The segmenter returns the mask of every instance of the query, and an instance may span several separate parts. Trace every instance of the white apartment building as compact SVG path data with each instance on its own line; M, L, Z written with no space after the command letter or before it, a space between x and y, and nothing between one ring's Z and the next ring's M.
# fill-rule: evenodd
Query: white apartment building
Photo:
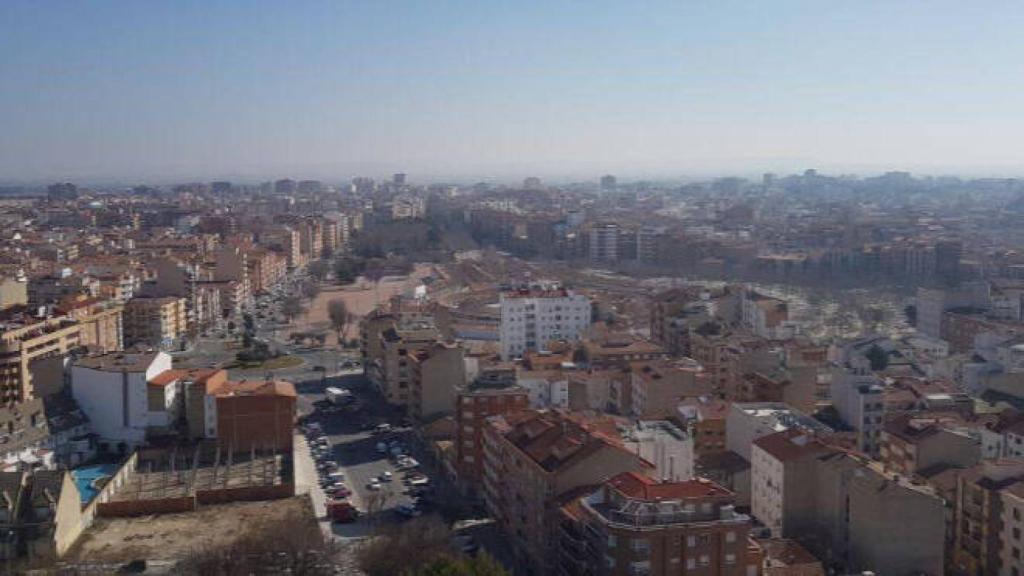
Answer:
M619 434L628 450L655 465L655 470L651 474L656 480L674 482L689 480L695 477L694 463L695 463L693 437L668 420L638 420L626 425L619 425Z
M591 304L588 298L556 286L532 286L532 287L502 292L500 296L501 320L499 331L502 360L508 360L520 356L530 350L543 350L549 342L557 340L578 340L583 332L591 323Z
M884 386L882 381L873 375L838 367L831 380L831 396L833 404L842 421L857 432L858 450L873 456L878 456L884 426Z
M828 426L784 403L764 402L760 403L732 403L726 421L726 448L751 462L751 446L755 440L765 436L792 429L800 430L814 435L831 433L832 431Z
M93 431L100 437L100 444L109 443L110 450L116 450L119 443L127 447L137 446L145 442L147 428L171 426L176 420L184 397L180 381L167 377L173 374L171 357L162 351L136 354L116 353L85 357L76 361L71 367L71 387L73 396L91 423Z

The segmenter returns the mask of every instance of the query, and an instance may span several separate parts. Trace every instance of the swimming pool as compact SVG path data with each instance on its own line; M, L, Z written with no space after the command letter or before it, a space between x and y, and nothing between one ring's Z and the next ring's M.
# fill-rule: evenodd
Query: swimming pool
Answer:
M105 476L111 476L119 470L119 465L115 464L97 464L83 467L72 470L71 473L80 494L82 505L87 504L98 494L98 490L93 486L93 482L98 478Z

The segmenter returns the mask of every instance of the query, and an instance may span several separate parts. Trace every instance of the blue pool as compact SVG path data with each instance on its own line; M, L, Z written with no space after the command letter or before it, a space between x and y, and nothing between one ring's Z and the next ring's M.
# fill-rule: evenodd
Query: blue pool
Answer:
M92 500L97 494L98 490L93 486L93 482L98 478L105 476L111 476L119 469L119 465L115 464L99 464L79 468L72 470L72 476L75 482L81 497L82 505L86 504Z

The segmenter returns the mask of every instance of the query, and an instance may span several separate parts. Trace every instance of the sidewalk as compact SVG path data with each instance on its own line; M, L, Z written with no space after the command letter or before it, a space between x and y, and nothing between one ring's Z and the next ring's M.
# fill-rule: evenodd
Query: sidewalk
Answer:
M319 485L319 477L317 473L316 465L305 436L300 433L295 433L294 441L295 491L297 495L309 494L317 520L321 527L322 532L329 538L336 539L360 539L368 536L368 528L363 520L350 524L334 525L327 516L326 507L327 496ZM358 510L365 511L364 505L359 494L354 489L348 499ZM355 488L348 483L349 476L348 471L343 468L339 468L345 476L345 482L351 488Z

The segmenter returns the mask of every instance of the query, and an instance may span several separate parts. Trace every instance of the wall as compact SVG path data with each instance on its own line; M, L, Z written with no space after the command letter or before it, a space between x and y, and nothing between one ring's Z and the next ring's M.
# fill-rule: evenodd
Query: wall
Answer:
M57 557L62 556L77 540L85 528L83 518L80 495L70 472L65 472L62 482L61 494L55 514L55 522L54 541Z
M141 500L128 500L100 503L97 509L97 515L101 517L130 517L154 514L187 512L195 510L196 500L194 496L181 496L183 497Z
M131 443L141 443L145 439L146 414L148 401L145 374L139 372L127 373L96 370L78 366L72 366L72 392L76 400L91 422L95 432L104 440L123 441ZM128 426L124 425L125 399L128 404ZM124 383L125 376L128 382L127 398L125 395Z

